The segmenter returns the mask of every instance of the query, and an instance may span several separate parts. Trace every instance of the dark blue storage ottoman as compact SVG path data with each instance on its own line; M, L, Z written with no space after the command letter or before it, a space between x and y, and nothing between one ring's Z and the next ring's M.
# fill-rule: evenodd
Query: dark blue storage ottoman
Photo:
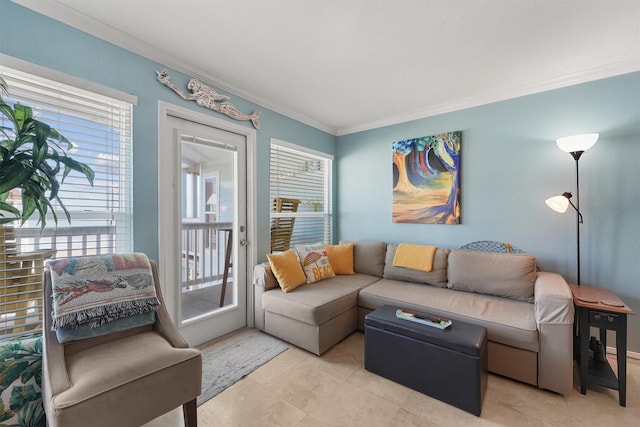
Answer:
M448 328L443 330L395 317L398 307L385 305L368 314L365 318L365 369L478 416L481 412L487 383L487 328L455 320Z

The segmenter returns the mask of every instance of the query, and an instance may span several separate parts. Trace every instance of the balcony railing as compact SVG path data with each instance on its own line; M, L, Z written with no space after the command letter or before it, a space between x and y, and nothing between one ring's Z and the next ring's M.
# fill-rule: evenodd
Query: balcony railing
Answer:
M98 255L117 252L116 226L85 226L49 229L31 228L13 228L10 242L5 244L4 235L0 244L0 339L37 332L41 326L42 316L42 274L46 258ZM225 266L228 274L231 266L231 259L226 260L227 250L230 239L232 223L228 222L219 223L183 223L181 236L182 254L182 293L215 285L221 285L226 288L224 280ZM233 283L233 277L227 277L227 283Z
M116 226L91 226L89 227L73 227L49 229L0 227L0 339L8 338L37 332L41 329L43 304L42 295L42 275L46 259L54 257L65 257L104 254L116 251Z
M192 290L222 282L225 270L225 257L231 234L232 222L214 222L212 223L182 223L182 242L181 240L183 266L182 271L182 289ZM227 269L231 266L226 264Z
M55 251L55 257L69 257L106 254L116 252L116 226L84 226L80 227L53 228L41 230L40 228L15 228L17 248L18 252L49 250Z
M186 223L182 223L182 257L183 263L182 288L193 289L200 285L221 281L223 277L228 236L232 226L232 222L198 223ZM113 253L117 251L116 226L85 226L49 229L31 228L15 228L17 253L45 251L53 252L55 257L70 257Z

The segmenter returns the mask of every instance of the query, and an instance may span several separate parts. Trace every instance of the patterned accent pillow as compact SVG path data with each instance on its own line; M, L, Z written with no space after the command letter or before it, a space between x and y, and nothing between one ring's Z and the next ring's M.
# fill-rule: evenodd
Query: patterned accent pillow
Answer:
M318 243L309 245L299 244L294 247L299 259L307 279L307 283L313 283L317 281L335 276L323 243Z
M0 345L0 425L45 426L45 415L42 402L41 387L42 363L42 338L40 334L30 337L20 338L3 341Z

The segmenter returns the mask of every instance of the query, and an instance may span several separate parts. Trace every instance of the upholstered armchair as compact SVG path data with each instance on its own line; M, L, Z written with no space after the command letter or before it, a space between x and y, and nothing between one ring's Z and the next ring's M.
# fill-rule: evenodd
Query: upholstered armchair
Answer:
M45 317L43 336L43 400L48 426L118 427L139 426L182 405L186 427L197 427L196 398L201 392L202 360L200 352L191 348L177 330L166 311L160 287L156 264L151 261L150 265L156 293L159 302L153 323L92 337L60 343L56 331L52 330L52 296L52 273L50 268L44 272Z

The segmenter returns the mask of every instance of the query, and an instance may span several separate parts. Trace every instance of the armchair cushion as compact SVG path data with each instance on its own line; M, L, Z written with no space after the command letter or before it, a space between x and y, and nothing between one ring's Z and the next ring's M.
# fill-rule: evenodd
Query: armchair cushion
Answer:
M162 335L154 331L148 331L87 348L66 356L64 361L59 361L66 364L68 377L73 386L59 393L49 403L49 411L55 413L59 425L89 425L88 420L111 419L111 425L136 425L136 420L153 419L152 415L141 417L141 413L154 413L154 406L170 408L180 406L186 390L191 390L189 394L198 395L200 391L201 360L200 353L194 349L184 349L171 347ZM132 401L133 405L121 406L114 407L112 402ZM135 397L152 394L154 399ZM115 423L114 416L120 421ZM77 424L84 419L85 423ZM182 375L174 375L179 371ZM112 412L120 412L117 416ZM168 383L171 390L167 391Z

